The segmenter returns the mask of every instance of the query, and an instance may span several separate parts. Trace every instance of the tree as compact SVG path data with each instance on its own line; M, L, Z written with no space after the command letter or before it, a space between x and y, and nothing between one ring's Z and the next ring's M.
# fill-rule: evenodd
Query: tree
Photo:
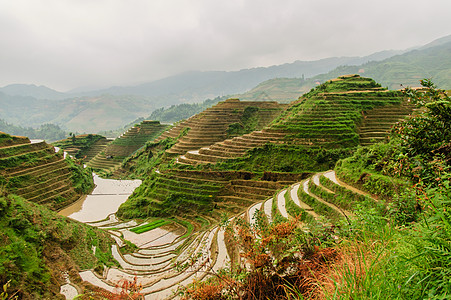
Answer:
M424 89L415 90L407 87L404 92L408 99L415 104L421 113L415 114L405 122L400 123L396 126L394 131L398 134L409 156L422 156L427 160L431 160L438 155L444 155L448 165L450 161L451 143L451 99L444 90L437 89L430 79L424 79L420 81Z

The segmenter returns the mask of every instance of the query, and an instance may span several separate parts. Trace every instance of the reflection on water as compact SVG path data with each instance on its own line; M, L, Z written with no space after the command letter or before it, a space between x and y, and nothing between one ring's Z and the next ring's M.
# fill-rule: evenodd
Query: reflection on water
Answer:
M39 139L30 139L30 142L31 144L43 142L45 140Z
M96 186L91 195L86 196L86 198L81 200L66 208L60 211L59 214L63 215L82 222L93 222L107 218L110 214L115 213L121 204L125 202L130 194L141 184L141 180L123 180L103 179L94 174L94 182Z

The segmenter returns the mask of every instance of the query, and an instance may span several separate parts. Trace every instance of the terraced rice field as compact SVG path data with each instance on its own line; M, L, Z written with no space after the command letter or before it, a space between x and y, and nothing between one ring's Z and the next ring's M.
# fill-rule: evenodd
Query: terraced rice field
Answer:
M103 148L100 144L98 148L102 149L93 158L88 161L87 165L93 168L92 169L110 173L119 168L123 160L124 159L132 154L140 148L144 146L147 141L152 141L164 132L169 126L161 124L157 121L150 121L146 120L131 128L126 132Z
M211 143L207 146L199 144L188 149L182 148L177 153L182 155L178 157L177 161L182 164L196 165L201 164L213 164L220 161L244 156L248 150L270 143L277 144L300 145L307 147L335 148L342 147L354 147L360 144L367 145L384 139L393 125L413 112L413 106L404 100L398 92L390 91L380 87L372 80L356 76L343 76L331 81L321 92L301 98L297 101L292 102L290 107L265 128L240 136Z
M196 230L187 235L184 227L175 223L156 228L139 234L133 233L133 228L139 228L143 225L134 221L124 222L119 221L113 214L106 219L88 223L108 231L117 240L117 245L112 245L112 252L121 267L114 267L107 269L101 276L92 270L85 270L80 272L81 279L111 292L117 291L116 285L123 280L133 281L135 277L137 282L143 286L142 293L146 299L171 299L176 296L178 288L189 284L194 280L200 280L229 265L232 246L225 242L224 229L212 224L206 228ZM352 207L356 205L358 201L377 201L356 188L348 189L348 185L343 184L336 178L334 170L322 173L318 173L303 181L294 183L287 188L281 190L273 197L264 196L251 204L245 214L240 213L230 218L244 217L252 226L256 226L256 215L260 210L271 221L276 214L288 220L300 216L305 226L312 222L329 223L345 217L352 218ZM330 202L330 198L322 198L324 192L336 194L336 198L343 194L354 196L350 207ZM132 241L139 247L134 253L124 254L118 249L124 244L124 240Z
M79 159L83 159L84 163L89 161L97 154L104 150L107 145L111 140L106 138L102 136L89 134L83 134L64 139L54 143L53 144L60 149L62 149L68 154Z
M12 143L0 145L0 176L6 189L30 201L48 206L50 209L57 210L79 199L82 195L74 190L71 178L72 175L69 164L64 160L63 154L59 153L55 153L54 147L42 141L37 141L33 143L24 138Z
M161 216L163 212L168 215L183 215L193 217L197 216L219 220L222 214L231 216L243 211L253 203L265 200L285 185L293 183L305 174L299 174L288 177L274 178L270 180L262 180L252 179L254 173L238 171L209 171L172 169L154 173L145 183L145 188L139 189L131 196L127 205L133 206L136 211L136 216L140 216L140 207L132 203L146 203L147 212L153 211ZM123 209L122 206L117 215L129 218L135 217L131 213L132 209Z
M242 120L244 112L247 108L251 107L255 109L255 118L253 126L257 129L261 129L269 123L282 112L286 105L282 105L275 102L252 102L240 101L237 99L228 99L183 122L179 123L170 130L162 135L159 140L169 137L178 137L184 128L189 128L188 133L180 139L172 148L167 150L168 154L179 155L194 150L199 149L224 140L228 137L228 133L229 127L233 124L239 124L244 125Z

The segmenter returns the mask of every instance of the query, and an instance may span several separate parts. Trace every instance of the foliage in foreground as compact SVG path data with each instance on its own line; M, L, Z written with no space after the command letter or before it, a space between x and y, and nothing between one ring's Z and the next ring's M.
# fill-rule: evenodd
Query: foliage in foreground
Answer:
M233 266L227 271L220 272L205 282L196 282L183 291L185 299L226 299L230 298L243 299L289 299L294 292L299 296L310 296L315 294L318 290L314 283L315 278L320 275L338 258L336 250L329 247L333 240L331 228L312 228L312 232L306 233L299 225L299 220L284 221L277 223L268 224L264 215L260 213L255 228L240 218L227 226L226 236L231 247L241 251L241 263Z
M111 266L114 261L110 252L110 246L113 242L106 233L78 222L72 221L55 213L43 207L27 201L15 195L1 195L0 200L0 281L2 285L10 280L9 294L17 294L20 299L29 299L52 298L59 293L60 284L64 283L63 272L69 271L69 275L80 268L97 268L103 271L103 264ZM92 246L96 246L96 251L94 256Z

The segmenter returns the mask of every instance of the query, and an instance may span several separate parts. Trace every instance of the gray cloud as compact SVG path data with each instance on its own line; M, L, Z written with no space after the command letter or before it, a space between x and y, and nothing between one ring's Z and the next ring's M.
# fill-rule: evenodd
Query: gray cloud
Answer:
M335 0L231 0L227 1L207 0L95 0L37 0L0 1L0 87L12 83L36 83L62 90L83 86L102 86L135 84L160 78L188 70L232 70L260 66L266 66L299 60L311 60L334 56L361 56L388 49L401 49L423 44L445 35L451 34L451 25L448 15L451 10L451 0L431 0L427 2L414 0L389 1Z

